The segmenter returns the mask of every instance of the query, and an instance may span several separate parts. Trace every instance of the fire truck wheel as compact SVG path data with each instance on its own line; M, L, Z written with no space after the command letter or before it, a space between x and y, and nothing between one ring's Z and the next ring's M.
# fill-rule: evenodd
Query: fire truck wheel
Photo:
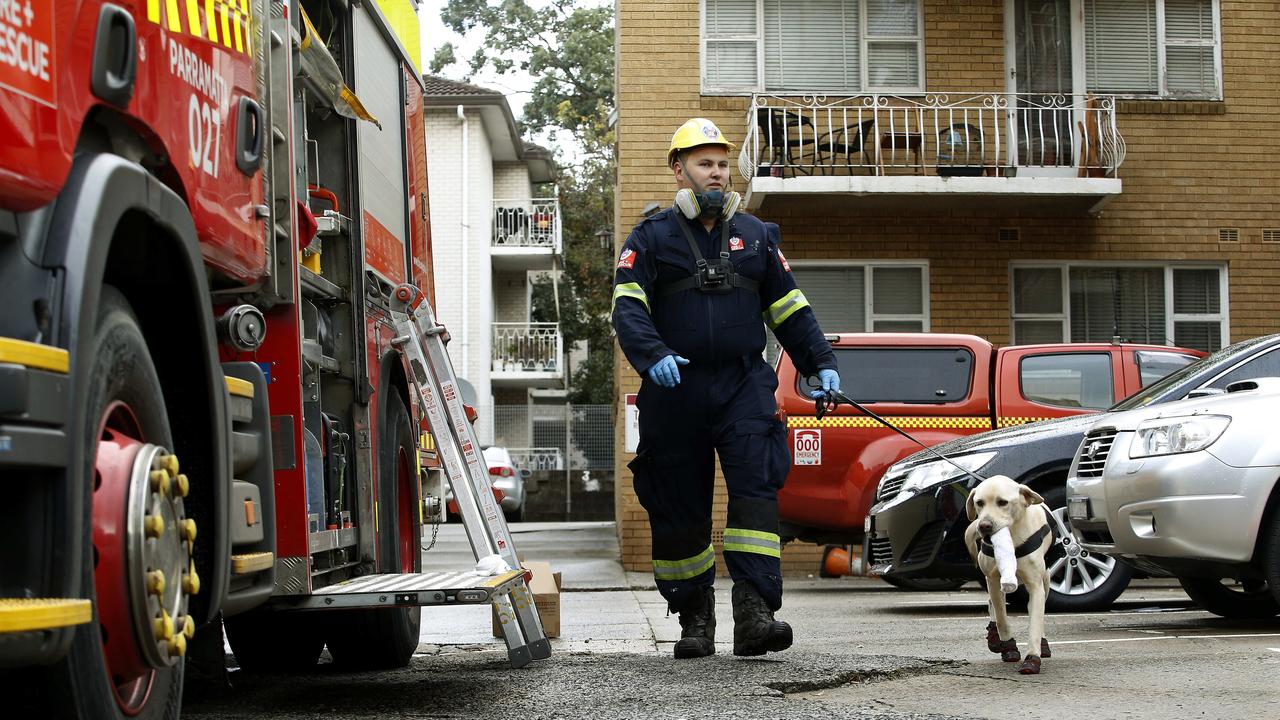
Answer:
M93 598L94 621L78 628L69 654L53 669L52 717L159 719L178 717L183 687L185 640L181 641L185 617L172 617L165 608L155 610L163 626L138 628L138 602L185 611L185 601L177 588L185 584L179 577L170 577L168 592L151 584L140 596L131 580L150 581L151 577L133 578L135 574L164 572L141 565L167 567L185 543L175 541L182 505L172 492L148 491L145 474L138 484L138 467L128 459L148 451L159 461L158 448L174 447L156 370L135 314L124 296L113 287L103 286L93 338L78 351L89 366L81 370L88 389L79 431L88 444L80 484L85 495L83 523L86 530L81 544L83 596ZM127 537L159 523L145 522L164 518L169 530L134 547ZM110 512L110 507L122 510L134 502L147 513L135 529L131 514ZM156 647L172 648L172 655L157 662ZM120 569L119 573L104 572L101 567ZM175 567L170 575L187 576Z
M320 614L314 613L309 614L278 612L267 609L259 609L225 619L225 624L228 640L240 668L247 672L303 671L314 666L324 646L324 638Z
M420 519L416 502L417 469L415 436L408 410L399 395L391 393L385 407L384 421L379 436L379 498L379 550L382 571L392 573L413 573L421 570L421 554L419 537ZM332 613L328 642L329 649L335 663L349 668L376 669L405 667L419 644L420 607L401 608L359 610Z

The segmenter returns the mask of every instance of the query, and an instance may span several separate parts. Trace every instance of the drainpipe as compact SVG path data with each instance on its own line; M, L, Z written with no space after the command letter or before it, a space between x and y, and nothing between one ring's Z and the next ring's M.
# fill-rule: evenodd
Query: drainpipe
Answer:
M460 223L461 233L461 270L462 326L461 330L462 350L462 377L470 376L469 353L470 340L468 279L469 275L469 171L469 123L462 105L458 105L456 112L462 128L461 169L461 219Z

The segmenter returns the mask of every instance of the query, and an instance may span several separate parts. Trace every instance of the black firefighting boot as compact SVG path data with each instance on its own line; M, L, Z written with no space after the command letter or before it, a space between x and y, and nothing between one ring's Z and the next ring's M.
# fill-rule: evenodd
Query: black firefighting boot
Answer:
M674 646L674 656L678 659L706 657L715 653L714 637L716 622L714 608L714 588L710 586L694 589L694 597L686 608L679 613L679 621L682 629L681 638Z
M793 639L792 629L787 623L777 620L753 584L748 581L739 581L734 584L732 593L733 616L735 621L733 654L740 656L756 656L771 652L783 651L791 646Z

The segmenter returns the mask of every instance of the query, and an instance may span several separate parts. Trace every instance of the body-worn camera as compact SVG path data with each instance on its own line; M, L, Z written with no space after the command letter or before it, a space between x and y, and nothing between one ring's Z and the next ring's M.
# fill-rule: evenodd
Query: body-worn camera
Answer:
M734 288L732 278L735 274L733 265L727 254L723 254L719 259L707 261L703 261L698 264L698 289L703 292L717 294L732 292Z

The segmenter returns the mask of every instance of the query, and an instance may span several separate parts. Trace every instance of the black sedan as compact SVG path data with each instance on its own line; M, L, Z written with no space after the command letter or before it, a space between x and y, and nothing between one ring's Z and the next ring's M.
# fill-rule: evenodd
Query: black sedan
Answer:
M1065 488L1067 473L1085 430L1098 421L1099 414L1055 419L956 439L932 448L961 466L963 470L923 450L890 467L881 479L874 504L867 519L863 554L870 572L901 588L922 589L950 588L981 577L963 545L963 533L968 523L964 508L967 493L977 482L965 470L983 478L1002 474L1035 488L1053 510L1052 517L1066 531L1058 534L1067 554L1050 568L1051 585L1046 605L1051 611L1086 611L1108 607L1124 590L1132 576L1131 569L1108 556L1087 553L1074 542L1067 526ZM1236 380L1280 375L1280 333L1236 343L1172 373L1112 407L1108 413L1186 398L1192 394L1214 394Z

